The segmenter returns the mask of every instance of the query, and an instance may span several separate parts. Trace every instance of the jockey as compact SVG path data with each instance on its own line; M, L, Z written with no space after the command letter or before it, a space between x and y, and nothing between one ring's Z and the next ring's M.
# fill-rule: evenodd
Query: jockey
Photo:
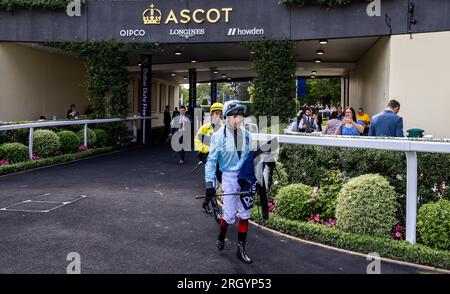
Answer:
M216 175L216 168L218 164L222 173L222 188L224 193L223 202L223 213L220 225L220 232L216 244L219 251L224 249L227 227L235 222L237 214L239 214L238 233L238 240L237 257L245 263L253 263L246 251L245 246L248 229L248 221L251 216L251 209L253 206L253 197L256 187L256 181L253 164L253 158L251 152L252 144L251 135L243 126L244 117L247 107L239 101L233 100L225 103L223 113L227 123L212 135L210 148L205 170L206 197L215 197L216 191L214 183Z
M222 119L223 103L215 103L210 107L211 122L203 125L198 131L194 139L195 151L198 151L198 157L200 161L206 164L207 159L209 151L211 138L212 134L223 126ZM206 212L210 212L209 203L212 198L206 197L202 205L202 207ZM221 174L219 169L217 169L217 177L220 183Z

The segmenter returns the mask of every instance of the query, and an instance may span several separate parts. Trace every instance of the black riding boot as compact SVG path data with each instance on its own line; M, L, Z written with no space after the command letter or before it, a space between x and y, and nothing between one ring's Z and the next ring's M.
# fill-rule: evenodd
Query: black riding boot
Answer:
M252 260L248 255L245 248L245 243L238 241L237 255L238 259L245 263L250 264L252 263Z
M238 240L237 255L238 259L245 263L249 264L252 263L252 260L248 255L245 248L246 239L247 235L248 221L240 221L240 226L243 231L238 232Z
M219 251L222 251L224 248L225 242L225 238L227 230L228 225L224 219L221 219L220 226L220 232L218 238L216 242L216 246Z

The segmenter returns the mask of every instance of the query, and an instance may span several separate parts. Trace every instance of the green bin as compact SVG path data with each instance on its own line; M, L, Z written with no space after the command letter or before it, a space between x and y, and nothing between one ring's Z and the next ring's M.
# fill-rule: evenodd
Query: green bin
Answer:
M408 137L415 138L421 138L425 135L422 133L426 132L424 130L415 128L416 129L410 129L406 132L408 132Z

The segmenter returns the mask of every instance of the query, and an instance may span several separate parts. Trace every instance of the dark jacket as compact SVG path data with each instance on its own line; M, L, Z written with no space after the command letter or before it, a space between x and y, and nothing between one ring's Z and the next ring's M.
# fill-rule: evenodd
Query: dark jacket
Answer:
M163 121L164 125L170 125L172 119L171 116L170 111L165 111L164 114L164 119Z
M403 119L392 111L390 110L385 110L385 111L374 116L371 123L369 132L369 136L384 137L404 137L403 126Z

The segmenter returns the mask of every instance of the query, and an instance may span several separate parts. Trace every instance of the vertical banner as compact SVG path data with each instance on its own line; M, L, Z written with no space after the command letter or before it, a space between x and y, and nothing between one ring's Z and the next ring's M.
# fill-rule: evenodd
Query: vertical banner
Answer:
M188 114L190 115L191 119L191 123L194 118L195 112L194 110L196 106L197 100L197 93L196 89L197 83L197 74L196 69L189 69L189 105ZM193 148L194 140L193 141L194 135L194 129L195 128L191 127L191 148Z
M151 90L152 84L152 54L146 54L141 56L141 102L141 116L150 116L151 114L152 88ZM142 127L143 133L143 143L147 144L151 144L151 119L146 119Z
M197 93L196 89L197 81L197 73L195 69L189 69L189 108L188 110L191 115L195 114L194 113L194 109L196 106L196 97Z

